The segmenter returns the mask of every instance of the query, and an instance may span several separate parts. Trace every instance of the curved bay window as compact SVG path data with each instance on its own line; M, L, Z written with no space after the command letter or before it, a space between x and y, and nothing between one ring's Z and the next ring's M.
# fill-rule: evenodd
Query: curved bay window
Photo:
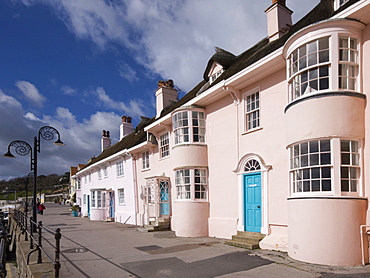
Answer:
M359 70L358 57L358 39L348 35L334 33L330 36L322 37L304 44L293 50L288 57L288 74L289 96L290 102L305 95L311 93L328 90L344 90L359 91L357 87L357 78Z
M317 140L299 143L290 147L290 176L293 195L309 194L310 195L333 195L337 192L341 192L341 195L359 195L360 159L359 142L351 140L342 140L338 138Z
M201 199L205 199L207 198L206 194L207 190L206 191L207 185L207 169L182 169L180 170L176 170L175 179L175 183L177 191L177 199L185 199L190 200Z
M175 144L188 143L205 143L205 113L198 111L180 111L182 112L175 113L172 118L173 124L173 130L175 137Z
M301 46L292 53L289 58L289 74L290 78L289 83L291 98L293 100L307 93L322 90L329 89L329 37L325 37L308 43Z

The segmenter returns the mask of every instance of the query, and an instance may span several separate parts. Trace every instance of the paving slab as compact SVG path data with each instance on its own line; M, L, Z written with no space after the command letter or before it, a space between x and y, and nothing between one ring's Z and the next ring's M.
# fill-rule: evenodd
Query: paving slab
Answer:
M287 277L300 277L304 278L319 277L329 278L334 277L370 277L370 266L348 267L333 267L316 265L299 262L290 258L286 253L263 250L247 250L231 246L225 244L223 239L207 237L199 238L186 238L176 237L173 232L160 232L146 233L137 231L137 227L113 222L91 221L86 218L72 217L69 211L70 207L56 204L47 204L45 214L38 217L48 229L60 228L62 233L61 246L61 264L60 277L171 277L185 278L198 277L224 277L270 277L274 278ZM53 241L52 236L45 234L46 239ZM52 249L46 248L49 252L53 253Z

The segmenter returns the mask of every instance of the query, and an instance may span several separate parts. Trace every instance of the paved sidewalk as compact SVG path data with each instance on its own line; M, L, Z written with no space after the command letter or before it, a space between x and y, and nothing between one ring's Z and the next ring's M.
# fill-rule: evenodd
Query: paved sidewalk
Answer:
M370 266L348 267L329 267L302 263L289 258L285 253L264 250L250 251L226 245L221 239L211 238L176 238L172 232L141 233L133 226L110 222L97 222L78 217L72 217L69 212L69 206L54 204L47 204L45 214L38 216L38 220L50 228L60 228L62 235L61 247L62 251L60 277L162 277L182 277L187 278L198 277L270 277L274 278L297 277L303 278L314 277L370 277Z

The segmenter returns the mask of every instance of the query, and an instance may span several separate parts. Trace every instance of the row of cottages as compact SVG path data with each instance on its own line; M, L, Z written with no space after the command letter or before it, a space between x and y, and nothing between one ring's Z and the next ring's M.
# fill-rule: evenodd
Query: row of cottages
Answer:
M296 24L292 25L291 12L284 0L274 0L267 10L268 36L238 56L218 48L208 63L202 81L180 100L172 81L158 83L156 94L157 115L151 119L144 118L134 131L131 122L124 116L121 128L121 141L109 147L109 135L103 135L103 152L76 173L75 178L79 180L77 195L81 202L83 214L93 220L109 220L136 225L168 223L177 236L186 237L208 236L236 240L249 231L265 236L259 243L261 248L285 251L293 258L305 262L332 265L356 265L369 262L369 244L367 234L370 224L367 198L370 188L368 134L370 115L366 103L370 80L365 78L370 74L370 29L370 0L321 0L319 4Z

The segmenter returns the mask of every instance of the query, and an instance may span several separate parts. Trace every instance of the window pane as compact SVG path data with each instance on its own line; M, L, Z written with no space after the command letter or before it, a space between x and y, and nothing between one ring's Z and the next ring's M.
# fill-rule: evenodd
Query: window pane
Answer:
M325 77L329 75L329 67L327 66L323 66L319 67L319 76L321 77Z
M312 80L314 81L310 81L309 84L310 88L314 90L315 91L319 90L318 89L318 81L316 80Z
M310 142L309 143L310 153L315 153L319 151L318 145L318 141L312 141Z
M301 159L301 167L305 167L308 166L308 155L304 155L306 156L302 156Z
M330 89L329 88L329 80L328 78L324 78L319 80L320 90Z
M329 180L323 180L322 183L322 191L331 191L331 181Z
M320 191L320 181L318 180L313 180L312 183L312 191Z
M348 153L342 153L341 156L342 161L341 164L344 165L350 165L350 154Z
M310 155L310 166L320 165L319 164L319 154L312 154L314 155Z
M312 79L314 79L318 77L318 68L314 68L314 69L309 70L309 77L310 81Z
M323 39L319 39L319 49L321 50L330 48L329 47L329 39L327 38L321 38Z
M323 153L325 154L321 154L320 157L321 161L321 165L324 165L331 164L331 157L330 153Z
M317 64L317 54L315 53L311 53L313 54L308 55L308 66L311 66Z
M357 192L357 180L351 180L350 182L351 188L351 192Z
M301 154L307 154L308 152L308 143L302 143L301 146Z
M308 53L318 52L317 51L317 42L315 41L312 42L307 44L308 49Z
M299 58L304 57L306 54L306 45L303 46L299 48Z
M350 141L346 140L341 140L341 151L349 152L350 150Z
M324 178L330 178L331 176L331 168L329 167L322 167L321 170L321 177Z
M310 181L304 181L303 184L303 191L305 192L309 192L310 190Z
M330 151L330 140L321 140L320 143L320 150L321 152Z
M349 171L348 167L341 167L341 178L349 178Z
M319 52L319 63L321 63L328 62L329 60L329 50L327 50Z
M310 170L308 169L303 169L303 179L310 179Z
M320 168L312 168L311 171L311 178L314 179L320 178Z
M349 181L347 180L341 180L341 191L348 192L349 192Z

